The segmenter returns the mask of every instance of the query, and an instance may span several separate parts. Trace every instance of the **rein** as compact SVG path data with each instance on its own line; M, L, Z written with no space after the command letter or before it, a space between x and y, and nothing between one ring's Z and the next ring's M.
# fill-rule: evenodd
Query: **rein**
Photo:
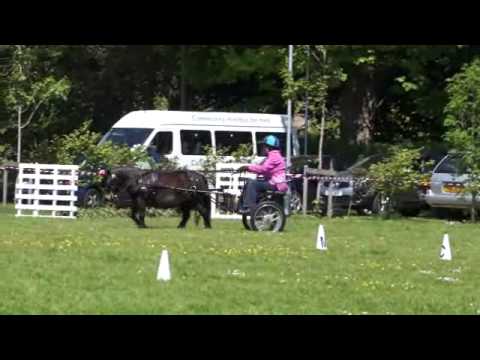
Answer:
M169 185L159 185L151 186L141 185L140 188L142 190L166 189L182 192L203 193L210 193L208 194L215 193L223 193L225 189L215 189L203 190L199 190L194 187L188 189L186 188L167 186Z

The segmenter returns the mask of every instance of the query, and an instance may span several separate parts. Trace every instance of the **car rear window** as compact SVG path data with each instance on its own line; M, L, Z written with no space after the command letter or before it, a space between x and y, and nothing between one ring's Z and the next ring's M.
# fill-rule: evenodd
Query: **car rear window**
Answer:
M445 158L439 165L435 171L435 173L440 174L460 174L465 172L466 170L460 158L458 157L448 156L450 157Z

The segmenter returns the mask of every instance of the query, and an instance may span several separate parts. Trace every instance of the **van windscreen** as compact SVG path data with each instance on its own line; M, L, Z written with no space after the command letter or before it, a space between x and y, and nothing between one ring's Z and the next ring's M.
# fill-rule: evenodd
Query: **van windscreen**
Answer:
M105 135L101 142L102 143L109 141L117 145L126 145L131 148L137 145L143 145L150 134L152 133L153 129L137 128L113 128Z
M454 175L464 174L468 172L464 163L459 155L450 155L443 160L439 165L435 171L436 174L456 174Z

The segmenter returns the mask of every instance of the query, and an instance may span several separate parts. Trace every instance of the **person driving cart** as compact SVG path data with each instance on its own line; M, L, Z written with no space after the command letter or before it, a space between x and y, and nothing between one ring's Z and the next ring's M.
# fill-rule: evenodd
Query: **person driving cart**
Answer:
M286 178L286 164L285 160L282 156L280 149L280 142L278 138L272 135L268 135L262 142L264 146L263 151L267 158L261 165L250 165L241 167L237 172L249 172L264 176L264 180L249 180L243 192L242 202L239 209L239 214L249 214L256 206L259 193L267 191L276 191L285 193L289 190Z

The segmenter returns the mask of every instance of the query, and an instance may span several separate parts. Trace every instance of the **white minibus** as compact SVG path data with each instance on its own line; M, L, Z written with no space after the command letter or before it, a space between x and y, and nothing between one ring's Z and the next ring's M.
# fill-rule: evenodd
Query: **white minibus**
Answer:
M147 148L154 160L158 160L162 157L177 161L180 166L193 170L198 169L206 158L206 147L211 146L215 152L217 148L228 148L228 151L233 152L242 144L250 144L252 148L252 156L255 162L263 160L260 143L267 135L275 135L280 139L283 155L286 156L287 116L283 115L232 113L161 111L134 111L121 118L103 138L101 142L110 141L116 144L125 144L131 147L142 145ZM300 150L296 131L292 128L292 156L296 156Z

